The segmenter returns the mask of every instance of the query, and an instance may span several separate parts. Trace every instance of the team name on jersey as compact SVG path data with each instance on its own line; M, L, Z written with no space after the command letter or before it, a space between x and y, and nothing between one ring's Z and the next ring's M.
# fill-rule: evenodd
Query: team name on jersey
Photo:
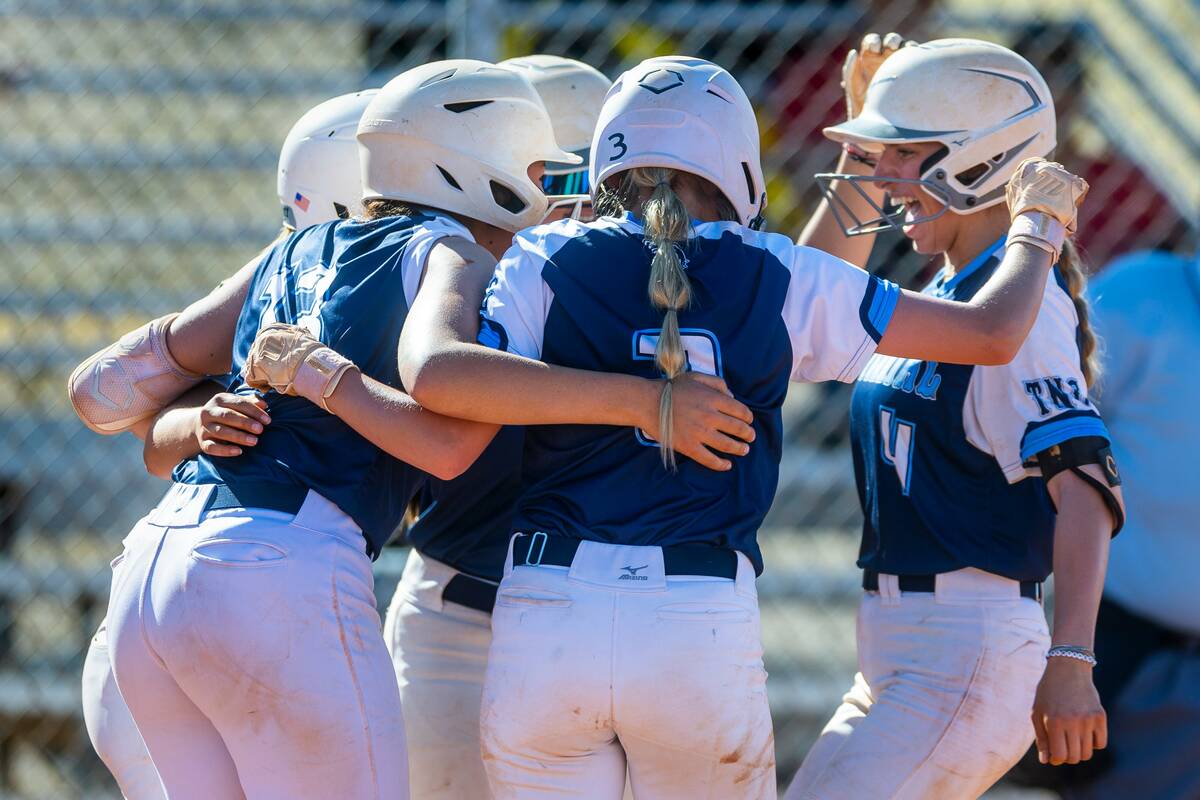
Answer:
M1081 386L1075 378L1064 379L1058 376L1050 376L1022 382L1026 393L1036 405L1040 416L1046 416L1059 411L1091 407L1092 403L1083 393Z
M938 391L942 378L938 373L939 362L925 361L877 355L871 359L857 380L889 386L894 389L931 401L936 400Z

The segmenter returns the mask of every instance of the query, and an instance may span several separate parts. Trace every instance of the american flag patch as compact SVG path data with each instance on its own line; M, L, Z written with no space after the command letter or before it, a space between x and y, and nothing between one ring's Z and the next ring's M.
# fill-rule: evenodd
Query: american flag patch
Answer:
M295 193L294 201L295 205L303 211L307 211L309 207L310 203L309 199L303 196L300 192Z

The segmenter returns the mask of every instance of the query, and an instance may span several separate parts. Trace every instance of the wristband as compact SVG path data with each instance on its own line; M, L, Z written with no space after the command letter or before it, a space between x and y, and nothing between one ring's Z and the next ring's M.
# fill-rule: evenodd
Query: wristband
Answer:
M1061 645L1052 647L1047 652L1046 658L1063 657L1079 660L1089 664L1090 666L1095 667L1098 663L1093 652L1089 649L1081 647Z
M330 348L322 347L314 350L304 359L293 380L293 386L297 394L321 406L324 410L329 411L327 400L334 392L345 373L355 366L353 362Z
M1066 235L1066 227L1052 216L1038 211L1025 211L1015 217L1010 227L1006 244L1011 245L1017 242L1024 242L1040 248L1051 254L1052 264L1057 263Z

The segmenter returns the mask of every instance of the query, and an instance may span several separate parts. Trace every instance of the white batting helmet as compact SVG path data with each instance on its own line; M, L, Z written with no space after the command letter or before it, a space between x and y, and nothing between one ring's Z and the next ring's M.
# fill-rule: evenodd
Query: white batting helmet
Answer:
M277 175L277 191L283 211L284 224L295 230L353 215L361 204L362 188L356 130L363 111L378 91L373 89L340 96L319 104L305 113L289 132L280 152Z
M557 146L548 112L528 79L514 70L475 60L447 60L413 68L388 82L366 109L358 126L364 199L390 198L455 213L514 232L542 221L548 206L546 195L528 176L528 166L540 161L579 164L581 159Z
M1045 80L1027 60L1002 45L971 39L942 39L900 49L883 63L869 85L862 113L850 121L823 129L826 136L835 141L854 144L870 152L881 152L885 144L939 142L945 149L922 165L922 188L958 214L968 214L1005 201L1005 186L1022 159L1048 155L1056 145L1056 117L1052 98Z
M610 91L601 110L591 150L591 183L593 190L611 175L637 167L662 167L680 170L705 178L720 189L736 211L742 224L758 226L767 201L760 159L758 126L750 101L737 81L725 69L702 59L680 56L652 58L621 74Z

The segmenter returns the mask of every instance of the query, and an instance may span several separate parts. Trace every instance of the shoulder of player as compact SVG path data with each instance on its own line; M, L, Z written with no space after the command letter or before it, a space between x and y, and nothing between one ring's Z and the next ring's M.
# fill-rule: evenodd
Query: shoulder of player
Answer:
M591 239L618 231L619 227L615 224L615 220L602 218L588 223L572 219L564 219L532 226L515 234L513 240L513 249L540 262L549 262L564 247L571 242L583 239Z
M719 240L728 237L736 238L746 247L770 253L778 261L789 270L809 258L832 258L828 254L796 244L793 240L783 234L752 229L735 222L722 221L700 223L694 227L695 236L700 239Z

